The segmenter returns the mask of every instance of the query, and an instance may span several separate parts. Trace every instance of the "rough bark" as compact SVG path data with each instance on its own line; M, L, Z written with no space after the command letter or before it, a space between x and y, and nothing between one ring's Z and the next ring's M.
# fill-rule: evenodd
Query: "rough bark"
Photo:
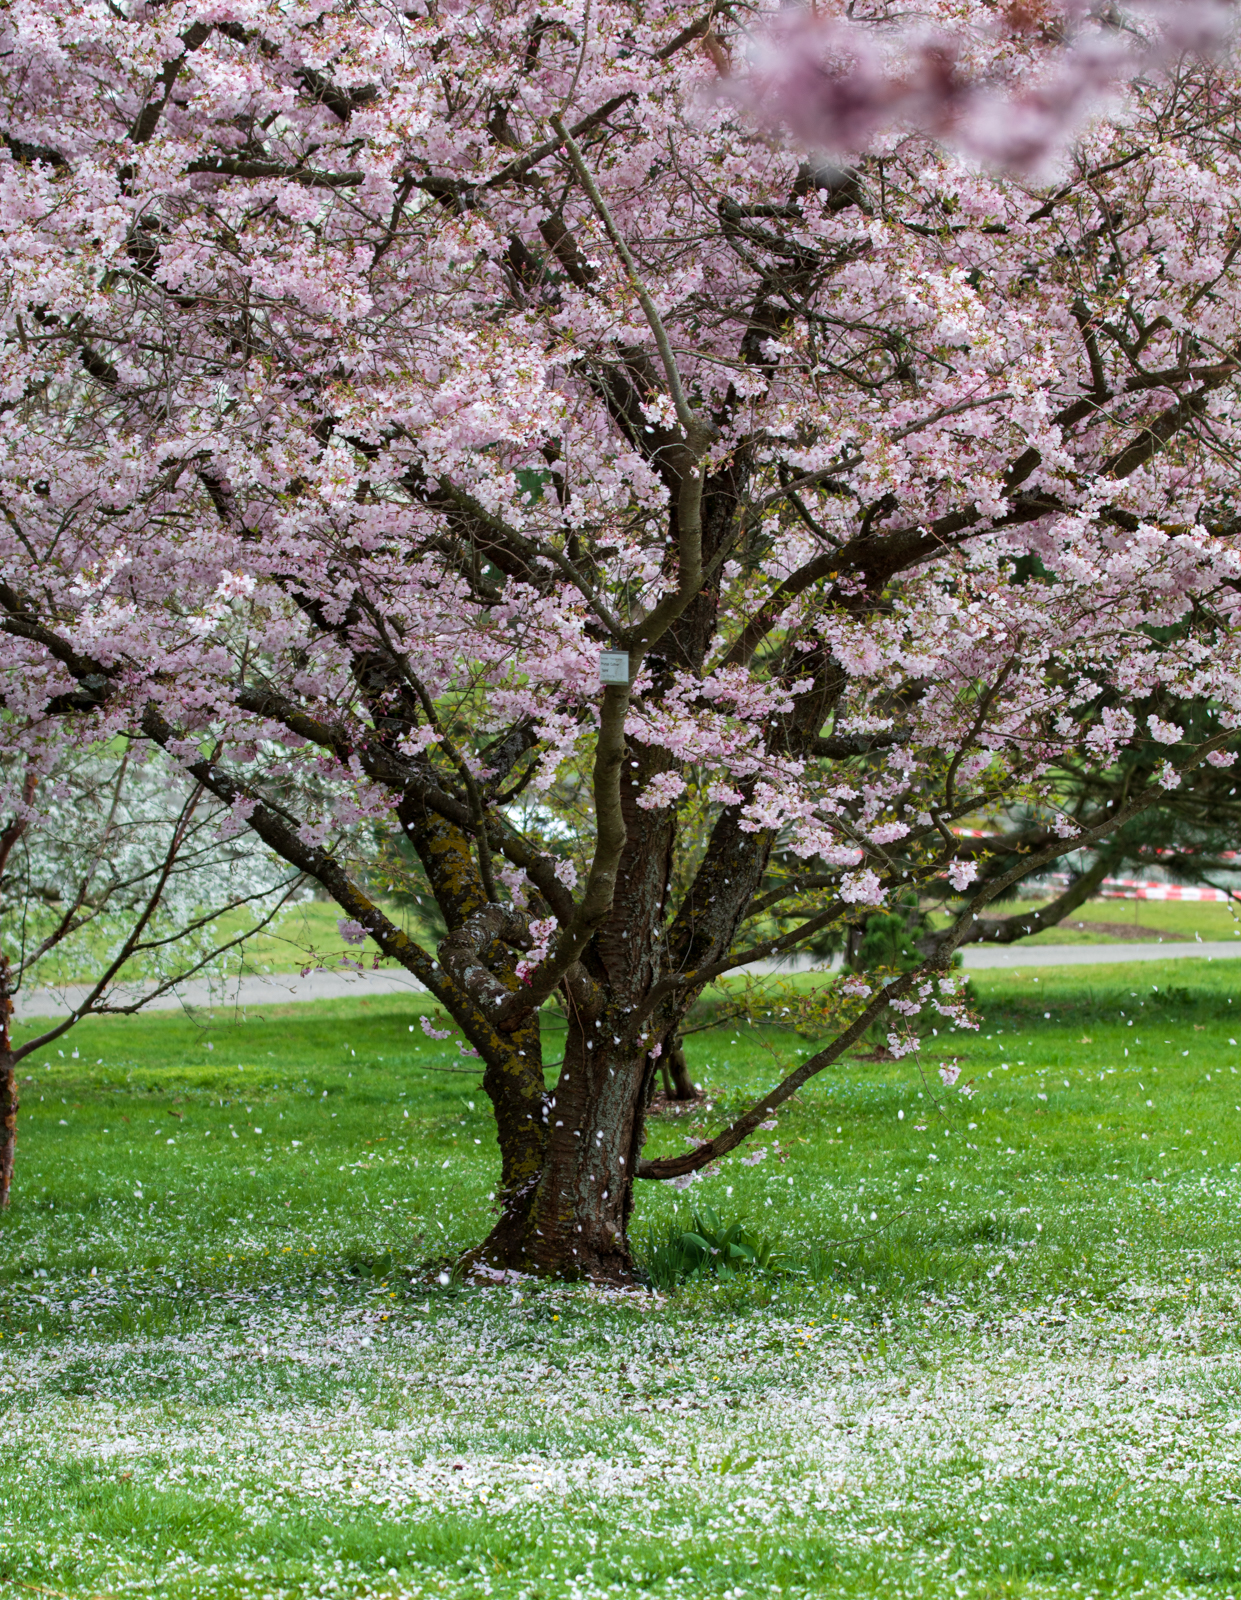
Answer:
M643 1058L615 1047L617 1018L608 1012L593 1018L570 1015L563 1066L556 1086L544 1099L537 1127L541 1142L538 1169L515 1191L486 1240L465 1261L481 1277L508 1270L554 1277L620 1283L632 1282L634 1271L627 1236L634 1176L640 1154L647 1068Z
M606 1012L600 1019L573 1019L567 1040L564 1070L547 1106L547 1141L543 1168L522 1245L524 1261L540 1273L615 1282L630 1281L633 1271L627 1238L628 1217L632 1209L632 1186L641 1144L645 1059L618 1052L612 1042L620 1019Z
M8 959L0 953L0 1208L6 1208L9 1203L14 1169L19 1096L16 1062L12 1052L11 1029L12 1010L11 971Z
M477 1041L484 1064L483 1086L492 1104L501 1159L501 1176L497 1199L501 1217L481 1253L482 1259L504 1261L520 1247L536 1184L543 1165L545 1138L545 1098L538 1012L532 1013L506 1034L486 1025L467 999L467 991L458 984L459 1004L450 1006L469 1036ZM450 931L441 948L441 959L449 966L443 949L459 937L469 921L495 908L490 908L465 833L421 804L408 803L400 809L401 824L417 852ZM477 963L488 972L490 982L512 991L519 984L512 972L509 951L499 939L478 953Z
M634 1277L627 1237L634 1175L643 1139L643 1119L652 1067L647 1050L635 1045L629 1020L660 978L659 940L671 872L675 812L670 808L643 809L636 802L652 776L665 769L669 757L633 741L626 747L620 804L626 837L618 868L611 912L584 952L582 985L567 981L561 992L567 1017L564 1057L556 1087L544 1097L536 1127L525 1124L525 1138L542 1140L535 1169L523 1188L514 1183L512 1203L470 1262L488 1267L622 1283Z

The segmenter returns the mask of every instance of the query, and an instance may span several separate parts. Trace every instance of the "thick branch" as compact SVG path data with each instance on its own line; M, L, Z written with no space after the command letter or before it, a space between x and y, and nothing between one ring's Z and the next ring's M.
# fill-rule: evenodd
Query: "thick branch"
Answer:
M628 836L621 801L621 775L625 746L625 724L630 702L630 687L611 683L604 688L593 772L593 793L596 821L596 847L581 899L568 926L561 929L552 952L531 975L527 987L520 993L510 995L495 1014L497 1025L506 1031L516 1026L522 1017L542 1004L577 963L589 939L605 921L613 904L617 872Z
M1093 846L1121 825L1156 804L1166 793L1160 785L1153 785L1110 818L1070 839L1058 840L1040 853L983 885L935 953L921 968L900 976L871 1000L859 1018L825 1049L809 1059L715 1138L680 1156L638 1163L636 1177L664 1180L698 1170L736 1147L774 1110L792 1096L803 1084L833 1063L858 1039L893 999L901 998L913 988L946 967L959 946L973 940L981 910L1019 879L1073 851ZM1222 733L1203 743L1179 770L1184 774L1202 763L1210 752L1225 745L1231 734Z
M497 1009L510 997L511 991L484 963L484 954L500 943L527 950L531 944L528 915L506 905L491 903L468 917L462 926L450 932L438 947L439 959L445 971L485 1009Z
M162 84L162 95L146 103L129 131L129 138L133 144L145 144L151 139L170 97L187 55L200 48L212 32L212 23L195 22L181 36L183 54L164 62L159 80Z
M902 976L877 994L867 1005L852 1025L835 1038L826 1049L812 1057L713 1139L682 1155L660 1159L638 1161L635 1176L640 1179L668 1180L695 1171L726 1154L743 1142L781 1104L788 1100L806 1082L832 1064L865 1034L870 1025L882 1015L893 999L901 998L926 977L925 971L916 971Z
M332 855L318 847L305 844L291 825L213 762L205 759L188 765L186 769L201 785L229 806L241 801L254 804L247 825L284 860L323 885L342 908L367 931L384 955L398 961L447 1004L446 987L435 963L362 892ZM149 706L141 718L142 733L165 749L177 739L176 731L156 708Z
M1110 855L1104 855L1045 907L995 919L980 919L972 936L962 943L1009 944L1021 938L1055 926L1066 916L1092 897L1112 868L1113 862ZM928 957L934 957L940 941L936 935L919 942L919 952Z

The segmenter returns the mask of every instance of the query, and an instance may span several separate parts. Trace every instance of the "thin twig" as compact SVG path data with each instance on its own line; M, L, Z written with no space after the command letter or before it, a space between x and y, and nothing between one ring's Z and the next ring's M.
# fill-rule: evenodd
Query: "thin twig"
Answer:
M548 120L563 142L574 170L625 268L652 332L663 364L677 416L686 435L686 441L693 449L704 440L704 426L693 414L683 392L678 366L663 321L653 300L640 280L636 263L612 217L608 207L585 162L579 146L558 115Z
M887 1230L893 1222L911 1214L911 1209L907 1209L896 1214L885 1222L877 1229L867 1234L839 1241L834 1241L819 1247L824 1250L837 1250L853 1244L869 1241Z

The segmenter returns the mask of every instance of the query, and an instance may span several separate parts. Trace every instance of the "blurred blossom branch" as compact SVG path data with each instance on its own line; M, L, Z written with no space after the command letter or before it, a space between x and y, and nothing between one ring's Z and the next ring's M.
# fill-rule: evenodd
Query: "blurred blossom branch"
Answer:
M1142 74L1163 70L1185 56L1203 56L1218 50L1231 38L1237 20L1233 0L1145 0L1141 5L1032 3L1014 2L976 18L946 8L833 11L820 5L784 12L754 43L746 72L722 74L716 92L737 100L771 126L785 128L800 142L841 160L884 148L910 133L928 135L977 160L1034 178L1045 178L1081 126L1122 85Z

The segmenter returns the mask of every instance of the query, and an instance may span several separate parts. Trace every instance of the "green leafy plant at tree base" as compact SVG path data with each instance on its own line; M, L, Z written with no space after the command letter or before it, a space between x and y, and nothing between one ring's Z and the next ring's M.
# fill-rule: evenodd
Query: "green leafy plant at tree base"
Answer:
M652 1286L667 1293L697 1274L712 1274L725 1280L747 1270L776 1274L786 1267L786 1255L772 1236L755 1234L739 1219L726 1225L712 1207L705 1205L692 1211L689 1228L681 1218L672 1217L662 1233L649 1232L639 1245L640 1261Z

